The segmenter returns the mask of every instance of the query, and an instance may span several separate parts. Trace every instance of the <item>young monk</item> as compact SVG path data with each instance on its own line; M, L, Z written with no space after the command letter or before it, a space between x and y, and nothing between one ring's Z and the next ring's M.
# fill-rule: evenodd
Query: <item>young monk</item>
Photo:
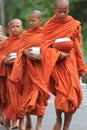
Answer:
M2 45L2 44L6 38L6 36L4 34L2 25L0 25L0 50ZM0 110L0 124L3 125L4 121L3 123L3 119L2 110Z
M31 12L29 16L29 29L25 30L22 35L21 38L20 44L24 45L22 46L23 49L19 51L18 56L18 57L15 62L12 73L11 74L9 78L11 82L10 86L11 92L15 91L15 93L13 96L11 93L12 100L14 96L17 97L17 99L14 103L13 105L14 109L19 117L24 116L26 113L27 117L26 130L32 130L32 127L30 121L29 115L32 114L37 116L37 119L36 130L41 130L41 125L43 117L45 113L46 108L48 99L49 99L49 92L45 83L44 79L43 66L42 68L41 55L37 56L32 53L32 48L30 47L40 47L42 42L42 32L43 30L41 26L40 28L40 25L42 21L42 15L40 11L39 10L35 10ZM19 83L22 89L18 98L18 96L16 89ZM18 101L19 99L19 102L16 102ZM14 101L10 102L13 103L13 102Z
M3 28L0 24L0 48L1 46L1 45L7 37L5 36L3 30Z
M51 93L55 95L55 99L54 104L55 102L56 116L57 116L55 126L54 124L53 130L61 130L62 122L62 118L61 116L63 112L64 114L64 121L63 130L69 130L70 123L72 119L73 114L78 108L81 103L82 99L82 93L80 84L79 80L79 76L82 76L86 71L86 67L82 53L81 48L81 29L80 22L68 15L70 9L68 0L56 0L55 5L55 10L54 8L55 13L53 17L44 25L43 34L43 40L44 44L43 44L41 49L42 57L44 68L45 75L47 84L49 84L49 89L51 92Z
M1 90L0 97L1 102L0 104L4 110L5 111L6 111L8 107L10 102L9 97L8 87L8 83L7 81L12 69L12 65L15 59L10 59L9 54L13 52L18 52L18 51L20 48L20 43L19 45L20 37L22 35L20 35L23 29L22 23L20 19L13 19L8 23L7 30L8 34L9 34L8 38L4 41L1 47L0 54L1 54L0 57L0 85L1 83L0 90ZM7 119L5 121L5 127L9 130L11 125L10 126L10 121L11 120ZM12 123L12 128L16 128L18 127L18 123L14 121ZM10 113L11 117L13 113Z

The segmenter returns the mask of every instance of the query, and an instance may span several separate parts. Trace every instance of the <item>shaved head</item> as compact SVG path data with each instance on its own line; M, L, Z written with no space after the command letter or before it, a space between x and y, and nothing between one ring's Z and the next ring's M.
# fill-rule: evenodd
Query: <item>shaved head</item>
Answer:
M56 0L55 5L55 9L54 10L56 15L57 15L59 19L63 20L67 17L70 10L69 5L69 1L67 0Z
M15 18L11 20L10 20L7 25L7 33L10 35L16 35L14 36L20 35L20 34L23 30L23 28L22 21L20 20L21 19ZM16 27L16 32L15 30Z
M16 19L13 19L8 23L7 28L8 28L15 22L21 23L20 24L22 27L22 21L20 19L14 18Z
M33 15L37 17L38 18L42 19L42 15L41 11L37 10L33 10L30 14L31 15Z
M61 8L65 8L69 7L69 1L67 0L56 0L55 6Z

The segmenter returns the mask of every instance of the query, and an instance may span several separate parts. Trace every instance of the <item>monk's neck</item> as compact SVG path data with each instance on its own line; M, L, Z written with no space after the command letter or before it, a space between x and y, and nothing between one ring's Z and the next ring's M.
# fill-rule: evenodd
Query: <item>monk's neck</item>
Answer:
M21 37L21 35L10 35L9 38L12 39L16 39Z
M67 22L69 17L70 16L66 16L64 19L60 19L57 14L56 17L58 21L59 22L64 23L62 22Z

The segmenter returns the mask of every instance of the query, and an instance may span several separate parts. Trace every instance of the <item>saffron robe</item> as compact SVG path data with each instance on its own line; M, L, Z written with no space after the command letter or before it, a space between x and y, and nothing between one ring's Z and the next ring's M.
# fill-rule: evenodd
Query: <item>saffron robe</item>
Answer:
M0 108L1 110L5 109L7 105L9 100L9 95L8 97L9 93L8 95L9 92L8 91L7 80L11 72L12 68L12 66L4 64L4 60L10 53L14 52L18 52L19 48L19 45L20 35L18 36L9 36L3 43L0 50Z
M48 21L47 21L45 25L44 24L43 35L43 42L44 42L41 48L41 51L43 59L44 72L45 74L47 86L49 85L49 89L51 93L55 95L55 108L65 112L75 112L81 103L82 99L82 92L79 79L78 73L82 74L82 73L86 72L86 66L81 49L81 35L80 33L81 29L80 22L75 20L71 16L67 16L64 21L59 20L56 14ZM55 40L59 38L69 38L71 39L73 43L73 47L69 53L70 54L67 58L62 60L57 60L59 59L60 51L51 47L53 46Z
M22 44L23 45L21 50L18 52L18 56L14 64L12 72L9 78L9 87L11 102L11 104L16 114L16 116L15 118L11 116L8 114L7 116L9 119L16 120L19 118L24 118L24 117L27 111L29 114L40 115L44 115L45 113L46 105L47 107L49 96L50 98L49 92L45 83L44 78L42 63L42 62L38 60L34 60L34 61L30 59L26 56L23 54L24 50L30 48L28 47L37 46L41 46L42 40L42 27L40 27L34 30L30 29L25 30L22 35L21 38L20 44ZM10 112L10 109L9 110Z

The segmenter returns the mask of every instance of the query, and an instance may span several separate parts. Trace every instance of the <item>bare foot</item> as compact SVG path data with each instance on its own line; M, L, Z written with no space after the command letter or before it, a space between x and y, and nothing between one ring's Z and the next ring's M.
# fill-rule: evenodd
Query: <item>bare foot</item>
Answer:
M28 129L27 128L24 130L34 130L32 128Z
M19 122L19 130L25 130L24 121L24 119L20 119Z
M53 128L53 130L61 130L61 122L59 123L60 122L56 122Z
M32 123L31 118L29 114L27 114L26 117L26 130L32 130Z
M0 115L0 124L3 125L4 123L3 117Z
M7 130L11 130L10 126L8 129L7 127Z
M5 120L4 117L3 112L0 112L0 124L3 125L4 125Z
M68 130L70 129L66 127L64 128L62 129L64 130Z
M55 124L53 128L53 130L61 130L61 128Z
M36 125L36 130L41 130L41 127L37 126Z
M25 128L25 130L34 130L31 128Z
M12 121L12 125L11 129L15 129L19 128L18 121Z
M11 127L10 123L10 120L9 119L5 119L4 127L8 130L12 130L11 129L10 125Z

